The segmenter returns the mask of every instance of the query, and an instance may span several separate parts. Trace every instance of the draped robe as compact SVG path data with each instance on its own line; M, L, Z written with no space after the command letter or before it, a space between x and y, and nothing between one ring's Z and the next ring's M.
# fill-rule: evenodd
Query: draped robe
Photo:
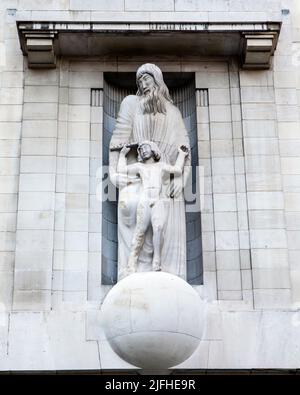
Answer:
M112 146L134 142L140 143L146 140L155 142L161 150L161 160L174 166L178 153L178 147L182 145L189 146L189 138L180 111L170 102L166 101L166 114L159 113L155 114L143 114L139 96L129 95L122 101L110 144ZM162 184L162 195L164 203L164 210L165 224L163 230L163 236L161 254L161 266L163 271L172 273L186 279L186 234L185 205L182 192L176 199L169 198L167 191L170 184L169 176ZM119 155L119 151L111 151L109 159L110 177L113 184L119 188L118 219L118 281L125 276L127 263L130 251L130 247L136 223L136 210L142 181L138 177L133 178L121 177L117 172L117 167ZM137 271L152 271L152 255L153 251L152 240L152 229L150 226L146 233L144 245L139 257ZM186 160L184 175L180 179L186 178L189 170L190 156ZM132 152L128 156L128 163L136 162L136 156Z

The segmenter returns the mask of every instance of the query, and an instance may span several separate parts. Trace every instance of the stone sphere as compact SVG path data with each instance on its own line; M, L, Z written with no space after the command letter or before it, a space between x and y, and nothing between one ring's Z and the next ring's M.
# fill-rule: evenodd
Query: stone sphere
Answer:
M196 291L184 280L172 274L164 272L139 272L128 276L117 283L107 295L102 306L103 327L107 339L113 350L124 360L131 364L144 369L166 369L181 363L191 356L199 344L202 337L204 327L205 305Z

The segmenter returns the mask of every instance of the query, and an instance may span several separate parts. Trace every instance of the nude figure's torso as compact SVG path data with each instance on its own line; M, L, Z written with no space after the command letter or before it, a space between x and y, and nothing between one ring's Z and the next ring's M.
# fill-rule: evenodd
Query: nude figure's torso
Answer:
M153 200L159 200L160 196L162 181L163 170L164 168L162 164L158 162L159 163L147 164L148 165L140 164L136 165L137 174L140 176L142 183L142 192L143 198L147 198Z

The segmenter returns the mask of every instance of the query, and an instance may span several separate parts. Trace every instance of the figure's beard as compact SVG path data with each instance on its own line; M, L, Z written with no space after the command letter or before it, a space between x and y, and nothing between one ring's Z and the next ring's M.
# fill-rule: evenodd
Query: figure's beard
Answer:
M152 114L161 113L165 114L166 112L166 100L162 94L163 93L160 93L158 88L154 88L154 89L147 94L148 95L143 95L140 97L140 101L143 113L146 114Z

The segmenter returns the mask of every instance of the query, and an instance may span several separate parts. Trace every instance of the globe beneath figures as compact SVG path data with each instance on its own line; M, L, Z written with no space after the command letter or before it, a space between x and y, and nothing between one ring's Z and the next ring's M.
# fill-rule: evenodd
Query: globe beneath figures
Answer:
M113 350L125 361L135 366L145 369L166 369L177 365L183 362L193 354L200 342L203 334L205 314L205 304L196 291L187 282L175 275L164 272L138 272L125 277L114 286L107 295L102 306L103 327L107 339Z

